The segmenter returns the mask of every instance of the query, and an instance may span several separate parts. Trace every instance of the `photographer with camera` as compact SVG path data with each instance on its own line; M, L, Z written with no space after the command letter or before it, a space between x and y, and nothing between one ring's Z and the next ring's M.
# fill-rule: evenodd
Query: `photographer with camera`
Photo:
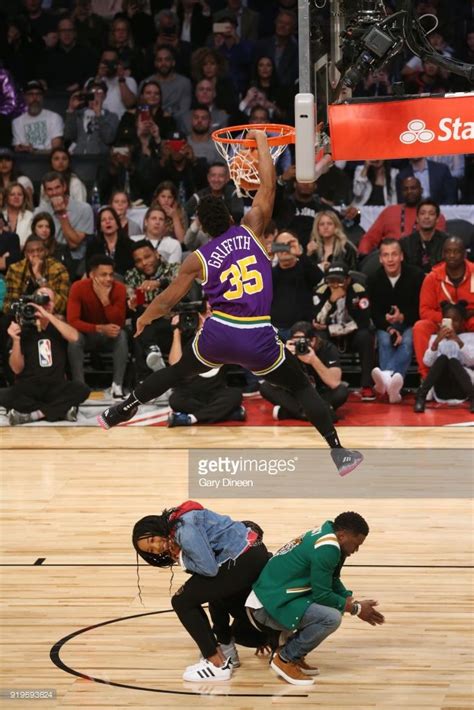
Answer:
M65 420L73 422L77 420L77 410L80 403L87 399L90 389L82 382L66 380L66 344L77 341L79 333L54 313L55 295L51 288L39 288L32 296L17 299L11 306L16 320L11 322L8 331L11 341L11 347L9 355L9 365L16 377L14 385L0 391L0 406L7 408L10 425L18 425L45 419L51 422Z
M162 258L160 254L146 238L132 244L132 255L135 266L124 274L128 298L127 304L132 314L132 330L135 331L136 321L155 297L165 289L176 275L178 270L178 264L169 264ZM172 335L170 321L166 319L160 319L155 321L148 326L139 337L134 338L134 352L137 380L142 381L153 371L164 365L162 355L168 356L171 347Z
M278 263L272 268L273 296L271 311L271 322L278 329L280 338L284 341L288 338L291 326L297 321L311 321L313 314L313 290L321 281L324 273L304 253L296 233L289 230L281 230L272 243L272 253L277 255Z
M348 397L348 386L342 383L342 373L339 354L335 345L319 337L309 322L299 321L293 325L290 331L290 337L285 344L286 348L296 356L311 383L330 407L333 421L337 420L335 413L338 408L344 404ZM277 420L292 419L307 420L295 396L289 390L273 385L268 382L263 382L259 385L262 396L274 405L273 418Z
M137 94L137 84L134 78L126 75L124 66L119 60L118 52L114 49L105 49L102 53L99 63L97 73L95 80L99 82L104 82L107 88L107 94L104 100L103 107L116 115L120 119L126 110L134 106L136 102Z
M352 279L345 265L341 262L332 262L325 274L325 284L317 289L315 297L315 316L313 324L319 335L335 344L341 353L346 352L355 352L359 355L361 370L361 401L371 401L375 399L371 374L374 364L375 341L372 329L370 303L365 287Z
M113 143L118 127L118 116L104 107L104 101L107 95L107 87L105 82L89 79L84 85L83 90L74 92L70 97L65 119L64 140L74 143L74 155L93 155L104 154L108 152L108 146Z
M24 253L25 258L11 265L6 274L7 293L4 302L4 314L10 313L11 304L22 296L34 293L38 288L47 286L55 293L55 306L58 313L65 314L70 285L68 273L62 263L47 255L47 249L43 240L38 236L30 235L25 242Z
M401 401L400 391L403 386L405 376L413 356L413 342L412 329L419 316L419 297L424 275L420 268L406 264L401 242L394 238L384 238L380 245L379 259L381 266L369 276L367 286L372 308L372 316L377 333L379 364L372 372L376 393L380 395L387 393L390 403L397 403Z
M168 418L168 427L187 426L198 423L215 423L221 421L246 421L246 412L242 404L242 393L240 389L227 387L225 377L225 366L194 376L174 388L168 402L172 410ZM171 326L173 330L173 339L169 357L170 366L175 364L181 359L184 345L194 338L197 331L201 328L209 313L198 312L199 304L178 304L174 309L182 312L174 315L171 321Z

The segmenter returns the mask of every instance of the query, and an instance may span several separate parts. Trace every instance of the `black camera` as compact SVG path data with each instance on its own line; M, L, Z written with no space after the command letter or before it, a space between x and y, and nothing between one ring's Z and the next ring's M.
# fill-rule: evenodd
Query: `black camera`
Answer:
M115 72L118 66L118 62L114 60L106 60L102 63L104 63L109 71L114 72Z
M38 294L30 296L22 296L16 301L12 302L10 310L14 317L17 324L23 327L35 327L38 316L38 313L33 304L45 306L49 303L50 297L45 294Z
M179 315L178 328L182 334L190 334L195 333L199 325L199 314L206 312L206 301L199 301L183 302L176 304L173 310L173 314Z
M310 352L310 348L309 341L307 338L302 337L295 340L295 355L305 355Z

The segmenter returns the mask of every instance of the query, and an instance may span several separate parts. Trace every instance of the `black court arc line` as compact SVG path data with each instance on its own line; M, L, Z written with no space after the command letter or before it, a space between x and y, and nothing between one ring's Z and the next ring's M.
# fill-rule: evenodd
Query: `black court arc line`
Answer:
M112 624L152 615L156 615L168 613L174 613L173 609L158 611L148 612L132 615L125 617L121 617L96 624L75 631L56 642L52 647L50 651L50 659L59 669L77 677L87 680L116 687L157 693L178 695L197 696L208 695L214 697L214 694L200 691L194 692L190 691L170 690L131 685L107 680L88 675L72 668L63 662L60 656L60 651L69 641L78 636L89 631ZM266 694L221 692L218 696L227 697L233 697L266 698L281 697L277 694ZM307 698L309 694L293 694L286 696L288 699L295 698Z

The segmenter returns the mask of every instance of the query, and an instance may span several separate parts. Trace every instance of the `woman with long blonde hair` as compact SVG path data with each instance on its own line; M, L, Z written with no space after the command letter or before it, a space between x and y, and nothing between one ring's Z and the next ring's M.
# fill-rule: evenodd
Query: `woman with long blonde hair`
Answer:
M3 214L5 222L8 226L10 231L17 234L22 248L31 232L31 224L33 216L31 200L30 195L22 184L18 182L11 182L5 190L3 209Z
M349 270L354 270L357 266L357 252L356 248L348 239L343 229L342 224L337 214L329 209L316 214L307 248L307 255L325 272L332 261L343 262Z

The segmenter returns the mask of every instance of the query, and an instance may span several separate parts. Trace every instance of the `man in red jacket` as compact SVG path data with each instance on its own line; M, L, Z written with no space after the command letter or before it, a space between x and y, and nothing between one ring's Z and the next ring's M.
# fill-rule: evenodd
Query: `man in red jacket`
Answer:
M402 193L404 201L402 204L390 205L384 208L375 221L363 236L358 246L359 254L366 255L377 249L383 238L392 237L398 239L409 235L416 229L417 219L417 206L422 197L422 188L419 180L414 177L406 177L402 182ZM435 228L440 231L444 231L446 223L445 217L439 213Z
M456 303L464 299L467 303L468 319L466 323L466 330L474 333L474 265L465 258L466 252L463 240L458 237L449 237L443 244L443 261L438 265L425 277L420 294L420 320L415 323L413 331L413 338L415 354L422 377L426 376L428 369L422 361L431 335L437 332L442 320L441 303L445 301Z
M123 398L122 386L129 352L127 335L124 328L126 313L126 287L114 279L114 261L106 255L94 255L89 262L89 278L76 281L71 288L67 308L67 322L80 332L79 341L68 344L68 353L73 379L84 382L84 351L113 351L113 378L111 393L114 398Z

